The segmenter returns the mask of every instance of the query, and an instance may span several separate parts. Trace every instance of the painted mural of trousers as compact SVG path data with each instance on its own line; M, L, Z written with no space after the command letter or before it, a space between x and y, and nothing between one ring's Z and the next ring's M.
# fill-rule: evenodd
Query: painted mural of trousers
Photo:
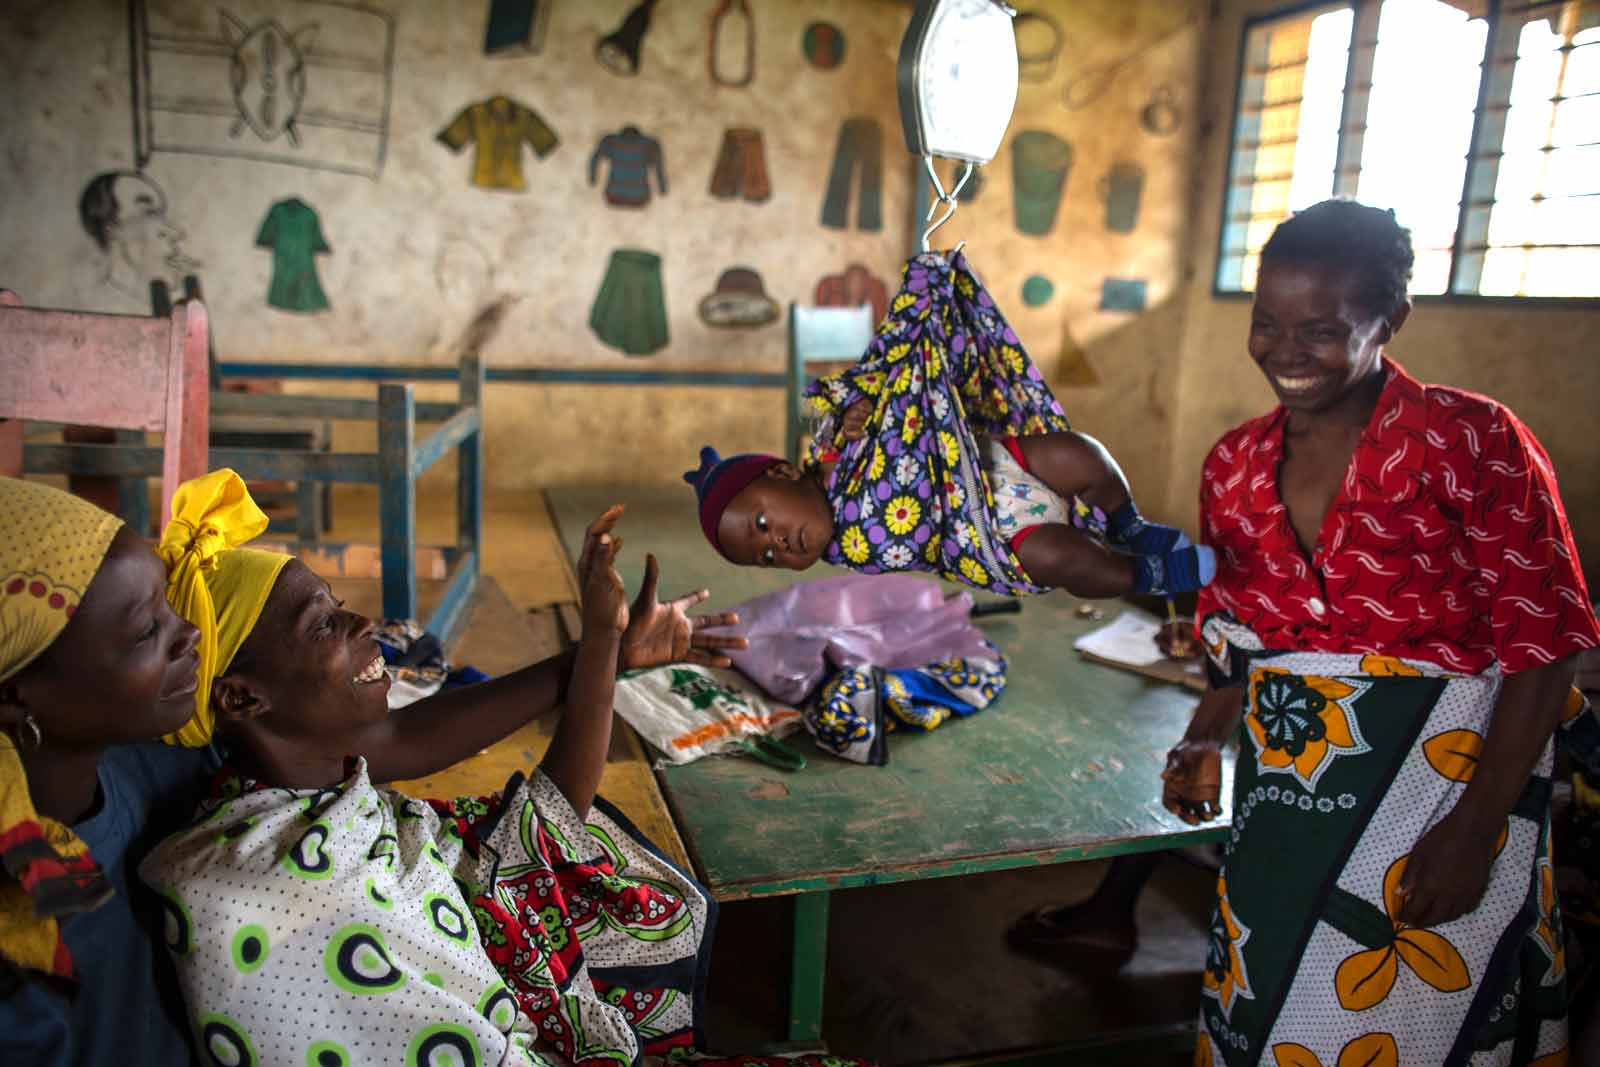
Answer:
M821 221L824 226L839 229L848 229L848 210L853 181L859 173L857 224L862 231L881 231L882 140L881 127L876 120L868 118L850 118L841 124L834 160L822 207Z
M723 199L741 198L753 202L765 201L772 194L765 159L762 135L758 129L733 127L726 129L710 182L711 195Z
M613 251L606 273L591 309L589 326L602 342L631 356L647 356L666 346L669 340L660 258L657 254L637 249L620 248Z

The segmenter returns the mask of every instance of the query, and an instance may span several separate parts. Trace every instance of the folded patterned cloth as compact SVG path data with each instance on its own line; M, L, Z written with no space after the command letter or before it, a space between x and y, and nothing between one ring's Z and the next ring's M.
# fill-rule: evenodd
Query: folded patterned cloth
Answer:
M860 399L874 404L861 438L847 443L826 487L837 532L824 557L830 562L869 574L905 570L929 571L970 586L1012 596L1045 592L1028 578L1011 547L987 477L984 438L1002 439L1071 429L1066 416L1018 338L959 251L951 257L925 252L908 261L902 286L867 353L852 368L816 380L806 393L822 422L814 439L832 443L835 420Z
M903 729L930 731L954 716L965 717L988 706L1005 689L1007 664L1003 656L991 646L992 658L953 658L918 669L843 668L824 684L803 720L819 747L853 762L882 765L887 762L886 734Z
M391 682L387 703L391 710L406 706L440 691L477 683L489 679L489 675L470 666L453 667L445 660L441 643L436 636L425 631L421 623L414 619L387 619L379 623L375 633Z

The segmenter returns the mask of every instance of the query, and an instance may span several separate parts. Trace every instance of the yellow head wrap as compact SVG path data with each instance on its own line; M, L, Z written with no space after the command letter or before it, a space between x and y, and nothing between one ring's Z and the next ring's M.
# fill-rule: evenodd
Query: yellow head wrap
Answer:
M11 678L35 660L63 632L123 522L88 502L44 485L0 477L0 683ZM72 977L72 958L60 936L56 917L93 908L110 896L111 889L84 843L62 823L37 815L16 746L9 735L0 731L0 833L9 844L0 867L13 877L0 878L0 954L16 965L62 977Z
M242 480L232 469L221 469L182 484L173 497L171 522L167 525L157 550L168 570L167 600L178 613L200 628L195 717L165 741L194 748L209 743L214 731L214 714L209 702L212 681L225 673L258 619L279 574L291 556L238 547L267 529L268 519L251 498Z
M122 520L79 498L41 484L0 477L0 683L22 670L51 644L67 624L122 524Z

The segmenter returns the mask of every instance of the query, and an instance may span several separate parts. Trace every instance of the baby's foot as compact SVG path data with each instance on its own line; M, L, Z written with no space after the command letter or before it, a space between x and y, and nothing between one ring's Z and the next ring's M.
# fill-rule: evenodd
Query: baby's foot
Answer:
M1142 521L1125 532L1121 537L1113 536L1113 542L1133 553L1143 555L1161 555L1191 546L1192 542L1182 530L1161 524Z
M1195 591L1207 584L1215 577L1216 569L1215 551L1208 546L1192 544L1163 554L1149 554L1136 557L1134 593L1143 594L1166 595Z
M1162 524L1150 522L1141 516L1130 500L1121 508L1107 517L1107 533L1113 544L1137 555L1162 555L1191 546L1192 542L1182 530Z

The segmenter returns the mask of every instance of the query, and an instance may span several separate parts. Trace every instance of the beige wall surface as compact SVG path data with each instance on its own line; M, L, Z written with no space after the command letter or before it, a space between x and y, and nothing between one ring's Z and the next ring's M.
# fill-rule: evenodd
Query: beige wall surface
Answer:
M754 0L755 76L749 88L716 87L707 73L712 0L680 0L656 6L637 77L619 78L595 62L595 44L621 24L636 0L553 2L541 53L485 57L482 46L486 5L384 0L342 5L305 0L13 0L0 48L10 107L0 137L7 177L0 212L5 284L36 305L143 312L146 277L197 271L204 284L222 360L447 363L472 317L495 300L514 301L484 352L491 367L781 371L787 347L782 322L751 330L712 330L695 313L726 267L755 267L778 303L809 302L818 278L859 260L892 286L916 236L910 221L913 165L900 133L894 66L910 6L897 0ZM1140 498L1157 511L1167 495L1194 130L1207 5L1201 0L1035 0L1018 6L1053 18L1061 49L1041 81L1024 81L1014 122L979 194L934 241L943 248L959 239L1079 427L1102 437L1123 462ZM781 450L782 393L771 389L680 386L497 386L488 390L488 480L495 487L674 481L706 440L728 450ZM546 159L521 151L528 189L515 193L472 186L473 146L456 155L434 139L465 106L501 93L535 110L561 142ZM612 248L637 247L660 253L671 344L651 357L632 359L598 341L587 321ZM862 232L822 227L819 216L842 120L875 117L883 132L883 230ZM314 258L329 308L304 314L268 306L274 255L255 241L272 205L291 197L313 208L330 251ZM612 208L586 176L599 137L630 122L663 144L669 191L641 211ZM1043 236L1024 236L1014 224L1011 138L1030 128L1065 138L1074 154L1053 228ZM763 131L772 197L761 203L712 198L708 186L724 129L750 125ZM146 195L164 216L126 227L102 251L79 219L79 197L96 174L138 169L146 180L116 184L119 201ZM1115 163L1144 168L1140 214L1132 233L1108 232L1100 184ZM800 46L806 25L823 18L845 31L844 63L830 72L810 66ZM1105 277L1145 280L1147 312L1098 310ZM1167 87L1181 120L1173 133L1151 134L1138 119L1159 86ZM1037 309L1023 305L1021 284L1035 272L1052 281L1055 296ZM247 60L241 92L257 125L238 120L229 65L234 54ZM134 123L144 121L160 149L138 160ZM371 387L295 383L293 391L370 393ZM293 146L281 120L298 103L302 121ZM293 56L306 60L302 98L297 100ZM138 56L146 76L137 99L130 76ZM371 435L348 426L341 443L359 444ZM1049 42L1038 22L1024 47Z
M1047 81L1021 83L1016 111L1000 155L983 170L983 188L975 202L963 204L933 242L941 248L965 239L969 260L1003 309L1077 428L1102 440L1119 460L1142 508L1161 514L1170 464L1170 426L1175 406L1184 253L1189 237L1189 186L1193 175L1195 90L1201 78L1207 4L1200 2L1077 0L1015 7L1049 13L1059 23L1065 45ZM1014 139L1026 130L1048 130L1072 146L1072 161L1055 224L1044 237L1021 233L1014 222ZM1135 227L1126 234L1108 229L1104 182L1114 165L1140 167L1145 178ZM1108 278L1145 281L1147 305L1143 312L1099 310L1102 284ZM1179 122L1172 133L1154 134L1141 123L1141 113L1161 89L1170 91ZM1055 295L1040 307L1029 307L1022 301L1022 283L1035 273L1052 281ZM1018 47L1026 52L1034 35L1021 29Z
M1423 298L1389 350L1417 378L1483 393L1508 405L1530 426L1552 456L1569 516L1592 586L1600 575L1600 450L1594 413L1600 385L1600 310L1524 303L1480 303ZM1226 429L1271 409L1276 400L1245 352L1250 312L1249 298L1213 296L1212 289L1241 31L1245 18L1284 6L1259 0L1224 0L1211 32L1204 98L1204 133L1197 159L1188 283L1182 296L1182 345L1177 359L1176 416L1170 435L1171 455L1166 511L1189 526L1196 524L1200 466L1209 448Z

